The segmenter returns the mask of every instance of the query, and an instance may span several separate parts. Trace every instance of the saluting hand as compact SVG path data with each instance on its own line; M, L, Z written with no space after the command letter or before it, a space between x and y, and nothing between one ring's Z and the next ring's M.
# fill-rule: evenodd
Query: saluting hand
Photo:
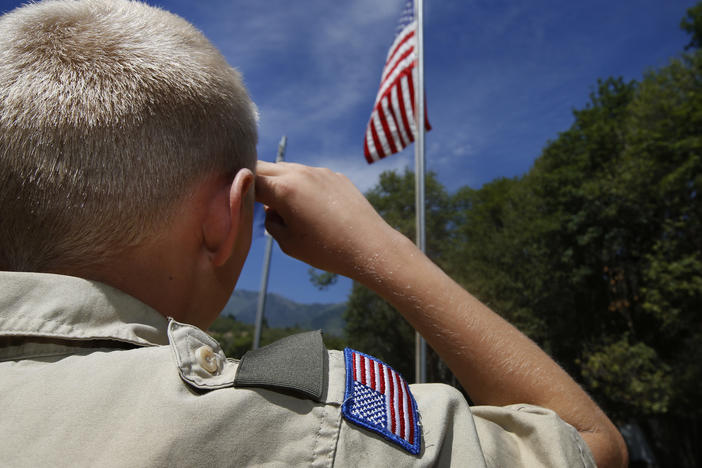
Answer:
M259 161L257 166L256 187L256 199L266 206L266 229L276 240L285 253L318 268L337 273L359 280L372 272L373 260L399 238L406 239L386 223L346 176L324 168L315 168L292 163L272 163Z

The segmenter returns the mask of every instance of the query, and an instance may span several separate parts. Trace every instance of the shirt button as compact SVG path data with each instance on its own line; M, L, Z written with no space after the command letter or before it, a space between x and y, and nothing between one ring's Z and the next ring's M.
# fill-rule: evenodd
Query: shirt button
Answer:
M202 346L196 350L196 356L201 367L207 371L211 373L217 372L219 367L218 364L217 356L211 347L206 345Z

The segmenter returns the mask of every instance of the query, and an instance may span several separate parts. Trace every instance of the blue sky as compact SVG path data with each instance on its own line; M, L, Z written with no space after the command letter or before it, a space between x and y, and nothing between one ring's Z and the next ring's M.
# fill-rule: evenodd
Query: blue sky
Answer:
M621 75L626 79L639 79L647 69L661 67L682 51L688 37L678 27L685 10L697 2L690 0L640 0L569 2L550 0L514 1L492 0L425 0L425 74L428 111L433 130L426 137L427 166L450 191L466 184L476 188L497 177L511 177L526 173L546 143L572 124L572 109L583 107L598 78ZM405 0L352 0L340 2L325 0L199 0L149 0L153 4L178 14L197 26L241 72L261 115L259 158L273 160L281 135L288 135L287 160L330 168L347 174L361 191L373 186L381 172L413 166L413 147L370 166L364 161L362 145L364 130L373 104L383 63ZM352 284L345 278L326 291L317 291L308 281L307 266L287 257L276 247L273 253L269 290L300 302L336 302L345 300ZM257 290L260 284L265 238L255 239L238 288ZM0 10L6 11L23 2L0 1Z

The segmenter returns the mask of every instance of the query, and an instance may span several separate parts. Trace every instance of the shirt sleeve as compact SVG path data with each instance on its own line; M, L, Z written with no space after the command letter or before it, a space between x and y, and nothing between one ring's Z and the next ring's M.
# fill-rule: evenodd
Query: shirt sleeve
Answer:
M563 466L574 467L596 467L589 448L575 428L565 422L553 411L540 407L522 404L503 407L485 406L472 407L471 410L487 467L559 467Z

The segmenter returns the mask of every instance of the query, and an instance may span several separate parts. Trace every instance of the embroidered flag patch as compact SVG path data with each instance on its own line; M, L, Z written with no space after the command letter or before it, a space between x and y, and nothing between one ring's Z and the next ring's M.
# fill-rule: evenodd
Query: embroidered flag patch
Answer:
M417 405L406 382L395 370L378 360L361 352L346 348L344 352L346 364L346 385L344 402L342 406L342 412L347 420L377 433L390 441L399 445L410 453L416 455L420 452L421 430L418 423Z

